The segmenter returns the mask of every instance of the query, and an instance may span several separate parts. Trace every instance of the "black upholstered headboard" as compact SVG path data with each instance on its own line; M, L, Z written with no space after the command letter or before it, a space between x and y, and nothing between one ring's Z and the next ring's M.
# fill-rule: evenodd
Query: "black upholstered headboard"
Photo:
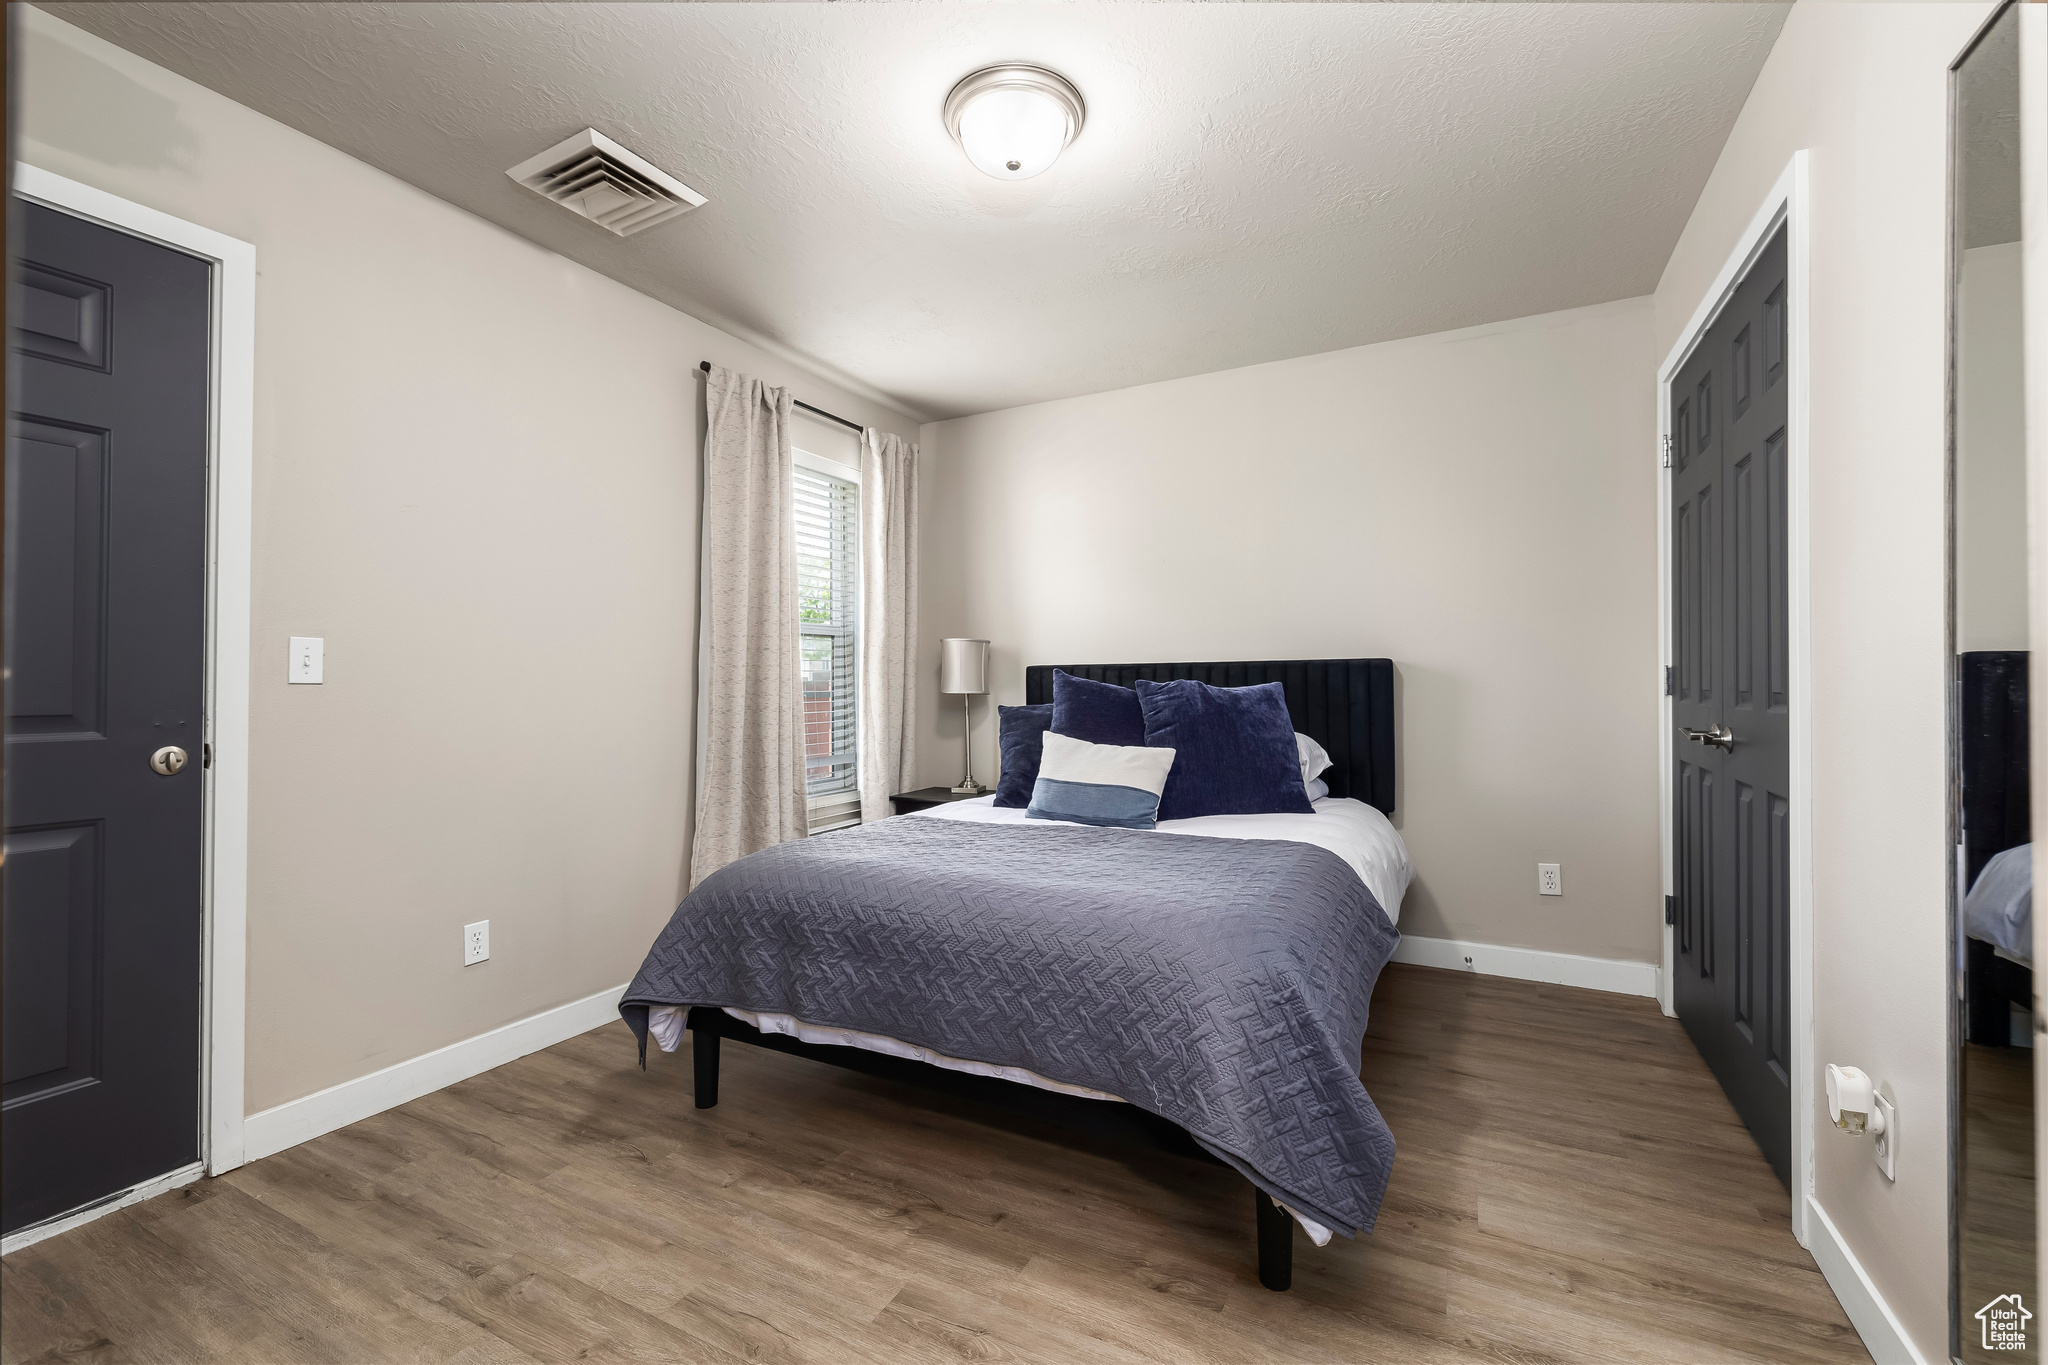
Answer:
M1333 796L1355 798L1391 814L1395 807L1396 749L1392 661L1388 659L1084 665L1034 665L1026 668L1026 703L1034 705L1052 701L1052 675L1056 667L1068 674L1129 687L1138 679L1161 681L1189 678L1222 688L1282 682L1294 728L1318 741L1332 755L1332 767L1322 775Z
M2028 695L2029 685L2029 655L2027 651L1983 651L1958 654L1961 689L1961 791L1967 886L1972 883L1992 855L2031 840Z

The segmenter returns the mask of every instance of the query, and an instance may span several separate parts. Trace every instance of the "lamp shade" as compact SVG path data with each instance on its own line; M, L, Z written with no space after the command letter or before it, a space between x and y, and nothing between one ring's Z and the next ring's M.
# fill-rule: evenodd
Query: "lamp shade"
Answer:
M989 641L984 639L948 638L941 641L942 651L940 692L950 694L978 694L986 692L986 666Z

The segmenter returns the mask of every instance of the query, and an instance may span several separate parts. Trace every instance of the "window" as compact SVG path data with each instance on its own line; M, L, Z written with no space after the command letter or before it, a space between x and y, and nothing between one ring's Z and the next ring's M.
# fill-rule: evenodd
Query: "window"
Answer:
M811 832L857 823L860 817L857 751L859 485L853 468L798 451L795 470L795 510L805 748Z

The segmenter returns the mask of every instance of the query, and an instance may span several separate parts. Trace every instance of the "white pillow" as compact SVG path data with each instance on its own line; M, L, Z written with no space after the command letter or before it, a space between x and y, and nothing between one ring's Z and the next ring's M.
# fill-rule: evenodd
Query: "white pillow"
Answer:
M1299 763L1304 784L1309 783L1332 765L1331 756L1318 742L1303 733L1295 732Z
M1038 774L1025 818L1079 822L1091 825L1150 830L1156 825L1159 800L1176 753L1171 747L1097 745L1048 730L1045 734Z
M1305 785L1308 798L1312 803L1329 796L1329 789L1327 783L1319 779L1311 779Z

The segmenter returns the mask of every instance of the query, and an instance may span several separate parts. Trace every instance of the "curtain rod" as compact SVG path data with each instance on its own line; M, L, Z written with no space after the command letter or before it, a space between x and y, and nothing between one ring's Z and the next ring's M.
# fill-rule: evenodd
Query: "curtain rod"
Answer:
M799 400L792 399L793 405L818 416L847 427L857 432L864 432L865 428L859 423L854 422ZM711 367L711 361L700 361L700 370L708 374Z

